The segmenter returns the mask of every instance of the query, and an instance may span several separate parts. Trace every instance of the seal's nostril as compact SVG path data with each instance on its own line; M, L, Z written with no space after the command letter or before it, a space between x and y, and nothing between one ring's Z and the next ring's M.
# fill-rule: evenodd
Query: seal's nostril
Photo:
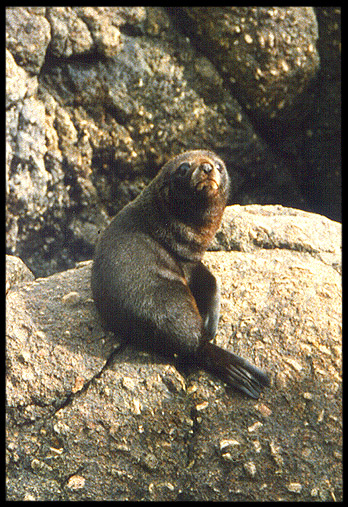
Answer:
M202 171L206 173L207 174L209 174L213 169L212 165L208 163L202 163L200 167Z

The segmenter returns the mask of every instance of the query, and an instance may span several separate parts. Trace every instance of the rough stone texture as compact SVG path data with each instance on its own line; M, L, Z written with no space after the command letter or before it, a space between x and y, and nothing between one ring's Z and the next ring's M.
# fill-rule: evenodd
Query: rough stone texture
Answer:
M8 252L22 257L36 275L48 274L74 266L76 261L91 258L98 232L121 207L137 195L169 157L186 149L207 148L216 151L226 162L232 181L231 203L279 204L309 210L317 210L336 220L340 215L340 8L256 7L214 8L214 26L207 27L207 8L111 7L8 7L6 11L7 76L6 104L7 238ZM237 91L236 75L245 94ZM219 39L225 44L216 51Z
M43 7L10 7L6 9L6 45L14 57L18 65L22 66L27 71L35 74L39 73L46 57L46 52L50 39L50 25L48 21L45 17L46 9Z
M341 273L342 272L341 229L337 223L319 215L315 216L315 227L313 228L313 215L303 211L279 206L260 206L256 205L244 206L235 205L226 207L221 225L210 248L212 250L223 250L228 251L235 250L245 252L252 252L258 249L288 249L300 252L306 252ZM275 215L277 222L275 226Z
M109 57L116 56L122 45L121 34L118 27L128 23L136 25L144 20L146 16L146 11L144 7L55 7L47 9L47 16L52 28L52 34L51 49L54 55L60 57L69 57L73 55L87 54L92 51L96 50L99 54Z
M24 283L31 281L35 278L33 274L20 258L14 256L6 255L6 294L13 286L18 285L23 282Z
M341 311L340 225L321 216L279 207L233 206L227 208L216 246L230 251L207 252L205 262L222 282L222 309L217 342L249 359L270 373L272 384L256 402L233 392L222 383L205 372L180 372L160 359L121 346L115 338L103 333L96 316L89 285L91 262L82 263L75 269L12 287L7 296L7 500L115 500L312 501L342 501Z
M288 121L291 108L294 101L298 101L319 68L319 57L316 47L318 32L317 20L313 8L309 7L188 7L184 9L194 22L199 39L205 41L222 71L226 73L231 83L237 87L238 95L248 110L256 110L260 114L274 118L285 113Z

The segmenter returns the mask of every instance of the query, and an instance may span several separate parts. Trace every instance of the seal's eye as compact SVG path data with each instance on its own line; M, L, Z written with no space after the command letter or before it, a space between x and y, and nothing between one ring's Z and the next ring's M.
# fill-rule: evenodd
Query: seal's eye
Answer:
M221 163L217 162L215 165L216 168L220 173L223 172L223 167Z
M188 173L190 169L190 164L186 162L183 163L179 165L181 166L178 167L177 172L178 176L183 177L185 177Z

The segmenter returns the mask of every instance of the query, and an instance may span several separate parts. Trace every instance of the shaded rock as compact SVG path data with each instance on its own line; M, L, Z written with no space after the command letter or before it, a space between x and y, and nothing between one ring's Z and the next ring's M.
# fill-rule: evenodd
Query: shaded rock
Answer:
M48 9L47 16L51 26L51 36L52 38L50 48L53 54L60 57L69 57L73 55L77 55L91 50L93 45L93 40L89 30L86 24L77 14L73 8L69 7L52 7L54 8Z
M310 202L317 202L318 212L326 215L330 218L339 220L341 216L342 196L341 165L342 167L341 138L342 109L341 90L341 8L323 8L317 10L319 28L321 35L318 45L321 62L321 69L318 77L320 84L319 92L316 96L315 103L315 108L305 132L305 136L296 137L296 131L288 141L292 146L292 150L297 150L296 159L300 153L306 169L300 167L299 175L302 187Z
M8 499L65 500L287 500L342 500L341 353L341 277L325 254L338 255L340 226L315 215L273 207L235 207L227 208L223 232L225 245L233 245L242 237L239 250L207 252L204 261L222 282L222 308L217 342L254 362L271 373L272 385L257 402L238 395L204 371L180 372L159 358L119 345L116 338L103 333L96 315L89 286L91 262L81 264L75 269L12 288L8 293L7 312L7 489ZM303 238L305 220L311 232L319 225L318 236ZM267 237L256 242L253 232L262 228L267 228ZM240 221L233 219L233 229L228 229L229 216L241 216ZM295 216L299 225L299 241L295 243ZM303 251L297 247L300 243L312 245ZM246 238L245 231L248 219L250 235Z
M52 30L52 34L51 49L54 55L60 57L71 57L69 56L93 52L97 52L107 57L115 56L119 51L122 45L121 36L119 27L129 22L133 24L139 23L144 20L146 11L144 7L52 7L47 10L47 16L51 24Z
M319 58L316 48L318 33L317 20L312 7L188 7L184 10L195 23L194 28L203 44L213 52L220 69L227 75L231 83L237 87L239 98L247 108L272 118L285 115L289 121L289 112L315 75L319 67Z
M65 106L71 107L78 96L81 105L94 120L98 127L104 130L111 118L100 118L104 111L113 116L119 125L126 127L129 141L124 140L124 147L119 146L120 140L115 132L108 142L115 158L110 160L119 172L123 170L129 176L134 176L144 171L144 165L153 173L172 155L190 147L200 147L204 142L225 153L225 158L233 160L235 165L256 172L258 167L264 172L267 156L265 147L255 134L247 118L243 116L239 105L230 95L223 94L222 85L213 67L206 61L202 62L218 88L217 102L214 106L207 104L193 88L200 77L185 72L185 67L194 62L195 57L187 41L181 41L183 51L190 52L185 62L178 60L167 41L149 40L145 37L136 37L123 36L123 48L115 59L99 60L97 64L74 62L59 62L62 73L55 69L43 77L45 85L57 97L65 91ZM228 114L228 121L223 115L222 106ZM104 135L110 136L109 128L114 126L113 121ZM236 191L240 176L235 175ZM230 164L231 174L234 167Z

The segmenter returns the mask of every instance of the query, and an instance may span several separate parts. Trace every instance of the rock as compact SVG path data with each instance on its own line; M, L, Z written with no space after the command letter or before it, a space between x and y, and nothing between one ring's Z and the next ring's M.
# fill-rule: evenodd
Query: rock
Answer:
M93 40L87 25L78 15L72 7L53 7L47 10L47 16L51 26L51 50L54 55L58 57L68 57L85 53L91 50L93 45Z
M212 52L220 68L237 90L238 96L246 108L264 116L274 118L285 113L289 121L289 112L316 74L319 67L319 58L316 48L318 33L317 22L313 7L215 7L185 8L186 13L195 22L193 26L203 44Z
M235 205L226 207L221 225L210 248L212 250L235 250L245 252L255 251L257 249L284 249L308 253L331 266L341 273L342 267L342 231L340 225L322 216L280 206L260 206L256 205L246 206Z
M116 338L102 332L92 301L89 284L91 262L82 263L75 269L12 287L7 296L7 490L8 500L137 500L271 501L296 499L306 501L312 498L342 501L341 307L341 278L334 260L340 250L339 225L319 216L279 207L233 206L227 209L223 227L224 241L229 251L207 252L204 261L222 282L222 308L217 343L244 356L270 373L272 384L257 402L234 392L215 378L202 371L180 372L157 357L120 346ZM256 241L254 232L262 227L267 233ZM295 221L299 224L299 241L295 241ZM229 249L241 237L240 249ZM231 216L233 228L227 225ZM244 234L249 223L249 235Z
M45 60L46 52L50 39L50 25L48 21L45 17L46 9L43 7L8 7L6 10L6 45L16 60L17 64L25 68L25 70L38 75Z
M18 284L27 282L31 281L35 278L33 274L20 258L14 256L6 255L6 293L13 287Z
M17 65L11 53L6 49L6 186L7 196L9 193L9 186L11 174L11 164L16 151L18 127L21 110L24 98L32 96L36 93L38 84L36 76L32 77L21 67Z
M25 70L21 67L17 65L11 53L6 49L6 109L8 109L14 104L19 101L23 100L23 99L27 92L27 83L26 85L27 74Z
M141 7L119 8L121 7L52 7L47 10L47 16L51 24L52 30L52 36L51 49L54 55L60 57L69 57L73 55L86 54L93 52L97 52L106 57L111 57L116 56L122 46L121 35L119 27L129 22L134 24L142 22L145 17L145 8Z
M10 147L7 170L8 206L7 222L8 232L11 239L10 244L15 251L18 240L18 230L21 228L22 240L29 237L41 227L42 216L52 201L52 193L48 192L53 179L51 174L46 166L45 159L47 151L46 143L45 110L44 104L33 96L25 97L18 107L17 111L13 110L9 113L11 133L9 141Z

